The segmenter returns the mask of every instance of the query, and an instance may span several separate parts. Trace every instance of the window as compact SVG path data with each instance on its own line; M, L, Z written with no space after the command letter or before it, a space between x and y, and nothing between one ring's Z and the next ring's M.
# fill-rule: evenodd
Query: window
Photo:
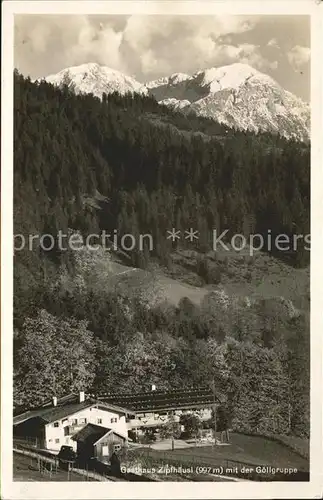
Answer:
M55 426L56 428L59 427L59 422L54 422L53 426L54 424L54 428Z
M113 418L111 418L110 421L111 423L115 423L119 420L115 417Z
M121 450L121 445L119 444L115 444L114 447L114 451L118 451Z
M103 445L102 448L102 456L107 457L105 456L109 457L110 456L110 452L109 447L108 445Z
M76 426L77 424L78 426L78 420L76 419L72 419L72 425Z
M70 428L69 426L65 426L64 429L64 436L69 436L70 432Z
M55 438L55 443L59 443L60 441L58 437L56 440Z
M87 419L85 418L80 418L80 424L86 424L87 423Z
M102 424L102 418L98 418L97 421L98 424Z

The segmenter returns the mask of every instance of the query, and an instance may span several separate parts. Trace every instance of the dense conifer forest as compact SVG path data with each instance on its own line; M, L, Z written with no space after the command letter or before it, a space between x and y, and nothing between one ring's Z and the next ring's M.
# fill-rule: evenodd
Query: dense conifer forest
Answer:
M203 254L209 247L210 234L215 227L219 233L229 228L228 235L262 233L308 234L310 224L310 146L264 133L255 134L229 129L210 120L176 113L147 96L110 94L100 100L90 95L76 95L66 87L59 89L45 82L34 83L15 72L14 123L14 233L26 235L78 231L84 235L118 229L119 234L152 234L154 250L132 251L129 255L131 265L146 269L152 261L168 268L170 254L177 246L165 238L166 231L174 227L183 231L192 227L199 231L200 237L196 249ZM133 391L147 389L147 381L165 389L209 384L214 378L217 389L231 409L233 425L242 430L309 435L309 318L306 310L291 315L281 299L260 301L247 308L242 301L229 308L215 300L210 293L199 307L184 298L177 306L166 303L150 305L136 296L123 297L97 277L94 287L88 262L70 251L60 251L56 245L49 253L36 246L32 252L27 249L16 252L14 258L15 406L39 404L51 391L60 394L77 388ZM308 252L300 246L298 251L274 255L292 267L308 266Z

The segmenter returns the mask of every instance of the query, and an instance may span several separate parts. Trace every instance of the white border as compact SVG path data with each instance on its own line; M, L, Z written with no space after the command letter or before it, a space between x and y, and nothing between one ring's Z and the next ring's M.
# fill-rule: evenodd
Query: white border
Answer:
M323 213L321 202L323 195L321 170L323 129L322 106L323 98L322 75L322 57L323 1L320 5L314 0L268 0L250 1L238 0L138 1L6 1L2 3L2 144L2 169L1 173L2 189L1 220L2 235L1 244L2 273L1 280L2 301L1 306L1 368L1 497L6 500L31 499L127 499L238 498L322 498L323 486L322 457L322 330L321 297L323 278L320 256L323 243L321 224ZM311 299L311 478L309 483L274 482L254 483L243 482L221 483L126 483L12 482L12 369L13 351L12 347L13 247L13 88L13 21L15 13L54 14L98 14L213 15L230 14L311 15L311 92L312 114L311 198L312 204Z

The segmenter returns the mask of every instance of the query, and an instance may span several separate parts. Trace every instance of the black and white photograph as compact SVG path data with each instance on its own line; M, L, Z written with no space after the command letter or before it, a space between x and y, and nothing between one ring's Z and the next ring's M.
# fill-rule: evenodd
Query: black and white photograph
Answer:
M233 488L232 498L240 498L244 487L263 487L257 498L283 484L292 485L304 498L307 485L318 484L322 444L320 422L313 427L313 404L320 420L322 390L319 327L314 334L311 243L313 163L313 17L321 15L323 7L312 1L310 13L246 13L206 7L214 2L182 2L196 6L195 13L176 11L176 2L156 2L157 7L128 9L93 9L96 2L51 2L50 12L36 10L47 2L7 2L21 6L12 17L12 65L3 85L11 88L13 102L3 101L11 120L2 129L12 126L11 161L2 172L12 179L7 190L2 182L3 198L11 191L11 271L2 282L2 300L12 299L11 333L2 329L2 355L12 364L8 382L8 408L2 410L2 431L10 433L12 464L10 480L20 498L34 498L33 482L49 490L41 498L79 498L96 498L95 487L102 481L102 498L129 498L215 498L220 487ZM135 493L140 485L150 496ZM70 5L65 13L58 4Z

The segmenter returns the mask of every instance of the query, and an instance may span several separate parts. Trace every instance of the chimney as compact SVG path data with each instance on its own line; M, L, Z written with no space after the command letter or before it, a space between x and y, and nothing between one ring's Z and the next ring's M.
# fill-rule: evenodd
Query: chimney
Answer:
M85 393L84 391L80 391L79 394L79 401L80 403L84 402L85 398Z
M154 391L156 390L156 386L154 384L151 386L151 390Z
M55 395L52 399L53 406L56 407L57 405L57 398Z

